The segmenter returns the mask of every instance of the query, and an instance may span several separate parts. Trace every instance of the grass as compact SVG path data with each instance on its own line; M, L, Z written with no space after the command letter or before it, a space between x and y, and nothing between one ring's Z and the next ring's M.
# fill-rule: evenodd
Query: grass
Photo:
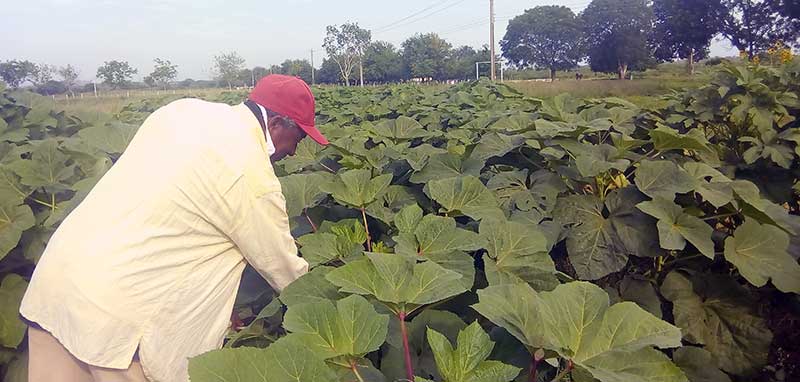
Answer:
M182 95L196 97L203 97L214 96L229 90L225 88L210 88L208 89L181 89L164 91L148 90L121 90L103 93L96 98L90 93L84 93L82 98L80 95L67 99L64 95L57 96L55 100L57 105L69 113L112 114L116 114L125 106L130 103L167 94L172 95Z

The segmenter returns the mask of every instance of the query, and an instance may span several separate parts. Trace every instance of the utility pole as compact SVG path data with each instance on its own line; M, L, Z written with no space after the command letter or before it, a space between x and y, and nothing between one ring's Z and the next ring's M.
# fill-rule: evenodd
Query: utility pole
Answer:
M490 0L490 55L491 69L490 79L495 82L496 76L495 49L494 24L495 20L494 9L494 0Z
M312 49L310 50L311 56L311 71L312 85L315 84L315 76L314 57L314 50Z

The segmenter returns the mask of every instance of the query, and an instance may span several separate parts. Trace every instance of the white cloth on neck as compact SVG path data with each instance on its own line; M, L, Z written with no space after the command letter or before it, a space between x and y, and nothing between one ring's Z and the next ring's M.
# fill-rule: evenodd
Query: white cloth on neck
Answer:
M260 110L266 127L265 130L265 134L267 145L268 153L271 157L276 151L276 149L273 143L269 132L268 125L268 118L266 110L263 106L257 104Z

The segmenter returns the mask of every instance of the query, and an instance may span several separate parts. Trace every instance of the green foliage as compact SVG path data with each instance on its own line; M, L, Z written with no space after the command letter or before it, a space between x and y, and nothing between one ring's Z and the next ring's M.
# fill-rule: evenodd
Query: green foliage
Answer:
M800 270L796 261L798 224L798 130L800 70L791 65L781 69L721 66L706 86L669 96L666 107L644 110L622 99L527 98L506 85L477 81L440 89L407 85L358 89L339 87L315 88L318 124L333 144L323 148L308 140L301 142L297 155L274 164L283 186L294 237L313 270L286 287L277 299L270 290L251 290L235 311L246 323L241 331L231 330L227 349L199 356L190 362L191 380L274 380L389 381L403 378L436 381L554 379L617 381L756 380L755 372L777 380L781 365L767 365L770 351L783 351L774 312L783 312L797 295ZM57 110L48 100L3 90L0 97L0 208L7 218L0 226L2 292L12 304L53 231L124 149L136 127L152 111L175 98L154 99L131 105L117 117L129 123L93 124ZM12 350L22 324L11 309L0 313L3 362L23 363ZM216 100L237 104L241 93L229 93Z
M131 66L127 61L112 60L104 62L104 64L97 69L96 77L102 79L104 83L116 89L127 85L130 81L133 75L139 71Z
M583 56L579 43L581 39L581 27L573 12L565 6L539 6L527 10L510 21L505 35L500 44L503 49L503 56L519 67L533 66L550 70L551 79L555 81L555 71L560 70L568 70L577 66L577 61Z
M593 0L580 15L583 24L591 70L598 72L617 73L619 79L623 79L629 68L643 68L647 66L650 55L647 44L648 37L651 32L653 13L645 0Z

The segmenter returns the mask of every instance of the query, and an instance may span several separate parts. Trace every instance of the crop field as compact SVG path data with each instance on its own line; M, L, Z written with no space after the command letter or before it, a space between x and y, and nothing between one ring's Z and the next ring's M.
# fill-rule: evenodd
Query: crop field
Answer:
M800 165L800 100L800 60L780 67L723 65L707 73L704 82L668 94L647 105L602 93L602 80L591 81L599 92L583 98L561 92L538 94L519 85L477 81L446 87L399 85L361 88L316 87L317 124L332 143L324 148L305 138L294 155L276 163L297 245L312 269L277 295L251 269L245 272L224 348L190 359L191 382L232 381L435 381L439 382L588 381L615 382L800 381L800 264ZM0 361L6 381L25 381L24 325L16 313L31 273L52 232L120 156L139 125L153 110L185 94L133 99L109 113L84 107L64 108L47 98L0 88ZM237 91L198 95L214 101L237 105L246 94Z

